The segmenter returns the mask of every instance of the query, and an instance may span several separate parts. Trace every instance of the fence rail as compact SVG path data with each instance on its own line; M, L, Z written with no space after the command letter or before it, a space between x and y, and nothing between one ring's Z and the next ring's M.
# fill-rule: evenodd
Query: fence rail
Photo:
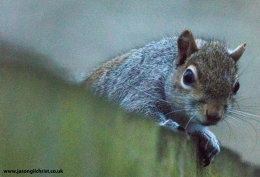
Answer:
M220 154L209 167L203 168L197 162L195 143L185 135L172 132L161 128L153 122L134 115L129 115L107 102L93 97L87 90L74 85L68 84L41 67L23 63L18 64L5 62L1 62L0 69L0 143L0 166L1 170L32 169L62 169L64 176L116 176L123 177L152 176L157 177L161 176L214 177L231 177L260 176L259 168L242 163L238 155L224 148ZM60 174L47 174L47 176L55 176ZM2 171L1 176L9 176ZM21 174L18 176L30 176L27 174ZM42 175L36 173L32 176Z

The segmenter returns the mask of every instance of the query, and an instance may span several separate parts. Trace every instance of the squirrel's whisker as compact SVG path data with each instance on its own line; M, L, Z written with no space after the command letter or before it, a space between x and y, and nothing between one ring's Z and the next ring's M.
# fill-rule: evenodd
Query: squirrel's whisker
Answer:
M233 109L241 111L249 112L250 114L250 111L255 111L260 112L260 108L256 107L242 107L238 108L234 107Z
M250 117L247 115L237 112L233 111L228 111L231 113L237 115L235 116L240 116L246 119L247 120L252 120L258 122L256 123L260 123L260 120L256 119L257 118Z
M260 120L255 119L250 117L247 117L247 115L240 114L233 112L234 113L230 113L236 116L236 118L251 124L251 121L255 121L256 123L260 123Z
M235 110L233 111L236 112L246 115L260 118L260 116L255 114L243 111Z
M254 132L254 136L255 140L254 147L256 146L258 138L258 134L256 128L251 122L246 119L243 119L243 117L236 117L236 118L232 116L228 115L230 117L236 120L240 120L247 123L247 125L248 123L250 127L251 126ZM237 118L239 119L236 119Z
M185 110L198 110L194 108L184 108L186 109L175 110L167 113L164 115L168 115L173 113L178 112Z
M259 106L251 105L239 105L239 108L259 108Z
M232 115L227 115L227 117L235 120L238 122L242 122L241 121L243 122L244 120L240 118L231 116ZM229 120L228 118L227 120Z
M228 118L231 118L237 121L238 122L240 122L240 120L230 115L227 115ZM226 121L230 123L231 124L235 124L233 125L237 127L235 123L236 122L231 122L227 121L230 119L224 119L224 121Z
M229 134L228 138L230 141L231 136L231 132L232 128L230 124L227 120L224 119L224 121L226 124L229 130Z
M184 129L186 130L191 121L194 119L197 114L197 110L191 118L189 118L189 120L185 126Z
M244 118L246 117L241 117L238 116L234 117L231 118L235 118L236 120L240 120L247 123L254 129L256 134L257 134L255 126L248 120ZM230 116L229 115L229 117L230 117Z
M241 98L236 98L236 101L242 102L243 101L254 100L258 100L258 97L239 97Z

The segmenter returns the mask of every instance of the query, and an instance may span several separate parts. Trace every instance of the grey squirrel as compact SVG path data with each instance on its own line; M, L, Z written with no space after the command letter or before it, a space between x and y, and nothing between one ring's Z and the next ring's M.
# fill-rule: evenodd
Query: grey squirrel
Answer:
M104 64L89 75L84 83L91 86L95 93L100 96L105 96L112 100L117 102L127 111L140 113L153 119L161 125L176 131L182 129L192 136L198 137L199 141L199 151L201 155L204 166L207 166L220 151L220 146L218 141L214 134L206 128L207 126L214 125L223 119L227 110L232 109L236 94L239 88L237 62L244 52L246 44L242 44L234 50L229 50L225 45L218 41L195 39L190 31L185 30L177 37L171 37L165 38L159 41L152 42L139 49L133 50L128 53L113 59Z

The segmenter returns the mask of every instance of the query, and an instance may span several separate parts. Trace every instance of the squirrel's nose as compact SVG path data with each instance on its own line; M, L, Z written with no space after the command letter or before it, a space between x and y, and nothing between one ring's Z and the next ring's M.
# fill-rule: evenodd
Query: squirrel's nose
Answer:
M208 121L213 122L218 122L221 118L221 116L217 113L213 113L209 114L207 110L206 116Z
M207 119L210 121L215 122L219 121L221 118L220 116L216 115L207 115Z

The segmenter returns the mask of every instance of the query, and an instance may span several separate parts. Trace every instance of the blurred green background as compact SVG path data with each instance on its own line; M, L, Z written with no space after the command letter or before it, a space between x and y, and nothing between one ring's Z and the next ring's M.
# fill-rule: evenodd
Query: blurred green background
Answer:
M45 67L53 71L57 71L57 75L61 76L70 82L79 82L94 68L106 60L151 41L170 35L174 35L185 29L191 29L195 36L204 36L224 40L231 49L243 42L248 44L244 55L240 62L241 76L240 80L241 88L238 95L241 99L240 105L251 106L248 111L260 115L258 108L260 104L259 93L260 87L259 80L260 74L259 69L260 63L259 56L260 12L259 14L260 2L256 0L248 1L228 1L224 0L214 1L203 0L163 1L148 0L138 1L109 0L91 1L79 1L65 0L61 1L43 0L39 1L29 0L19 0L14 1L0 1L0 55L5 54L4 59L8 61L19 61L25 58L40 58ZM63 127L60 136L70 130L70 126L84 126L84 124L74 125L69 118L70 111L78 112L70 109L70 104L78 104L83 110L85 104L76 96L63 102L64 94L59 94L59 86L55 87L56 80L50 85L41 81L41 85L35 86L27 92L26 87L19 87L19 82L26 83L23 79L14 80L10 76L11 82L7 82L8 75L4 75L4 70L1 70L1 128L0 132L11 139L13 130L25 133L30 130L32 138L35 131L47 132L48 138L42 136L44 144L38 144L39 148L44 147L53 152L61 147L51 147L52 141L64 141L64 143L82 143L76 140L78 136L84 136L79 132L73 133L71 142L66 141L52 135L53 130ZM220 140L222 144L241 154L244 159L255 164L260 164L260 123L249 118L243 120L226 119L229 123L223 122L216 127L212 128ZM43 129L27 129L24 125L29 115L42 120ZM60 122L60 118L54 119L52 113L55 109L61 116L70 120L64 125ZM37 92L34 100L27 101L25 93L29 94ZM20 139L12 139L17 142L17 154L13 153L14 157L19 153L19 144L24 142ZM65 69L57 69L51 64L52 62ZM34 110L27 110L32 105L37 105ZM46 164L52 164L51 160L46 157ZM12 121L20 119L19 123L12 125ZM41 87L41 95L37 93ZM19 46L19 53L15 46ZM37 75L35 79L41 80ZM69 91L69 96L74 93ZM66 105L61 109L60 105ZM35 62L40 65L39 60ZM27 74L31 74L30 69ZM8 120L3 119L8 116ZM39 152L35 148L35 153ZM64 148L67 146L60 145ZM45 95L53 95L51 97Z

